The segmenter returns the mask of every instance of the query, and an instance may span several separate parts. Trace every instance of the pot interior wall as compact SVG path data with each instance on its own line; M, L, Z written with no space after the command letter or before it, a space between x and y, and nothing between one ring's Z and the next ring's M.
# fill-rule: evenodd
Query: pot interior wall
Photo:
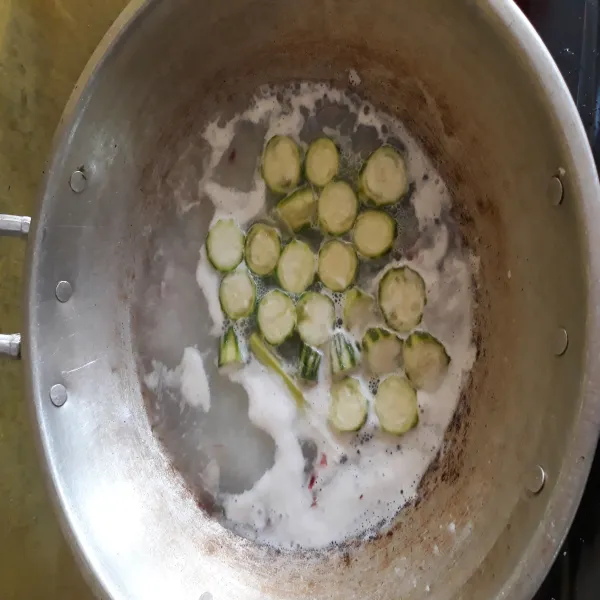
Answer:
M51 426L68 431L73 446L90 450L67 462L70 478L59 477L63 496L78 535L111 593L147 598L195 598L207 591L220 598L494 598L503 590L519 596L523 589L507 578L533 552L539 561L549 561L562 531L543 548L529 543L547 511L580 404L580 373L584 342L585 280L576 209L579 190L565 178L565 203L555 208L548 199L547 184L559 167L571 168L563 132L543 94L541 85L496 12L482 3L409 0L396 1L312 0L303 1L235 0L154 2L113 49L85 94L86 103L70 139L63 142L65 157L53 166L58 174L85 164L90 182L84 199L64 195L64 178L54 177L41 217L51 246L62 248L58 255L42 254L40 271L75 279L77 319L86 319L88 332L77 331L67 354L79 365L103 353L102 361L72 378L73 402L66 417L47 416ZM428 152L453 191L456 216L468 244L480 258L477 322L478 361L447 437L445 451L423 481L420 502L404 511L392 532L381 539L316 558L269 552L237 538L209 519L161 446L149 428L136 357L151 324L137 319L143 295L152 293L155 245L166 240L188 270L181 296L198 299L198 314L170 315L161 325L161 335L172 336L180 346L207 343L208 316L194 281L195 258L213 211L197 193L204 155L199 136L207 119L242 105L261 84L311 79L346 88L351 67L362 77L357 93L400 118ZM539 462L550 475L542 494L533 498L524 493L525 474ZM553 356L556 328L568 328L570 344L565 357ZM65 315L47 307L44 323ZM190 459L180 456L176 466L185 472ZM124 556L118 575L112 556ZM185 214L182 206L198 201L200 205ZM37 286L52 284L50 275Z

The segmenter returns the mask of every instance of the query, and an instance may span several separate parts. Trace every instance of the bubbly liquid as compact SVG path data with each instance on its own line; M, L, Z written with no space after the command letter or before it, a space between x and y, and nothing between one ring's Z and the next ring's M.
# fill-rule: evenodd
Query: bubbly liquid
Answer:
M208 124L203 134L212 151L200 188L216 207L212 223L223 217L233 217L244 229L257 220L268 221L274 201L255 167L249 180L237 189L221 184L221 172L230 158L233 163L243 148L232 148L233 137L244 127L260 136L259 155L263 141L278 133L292 136L304 148L319 135L329 135L342 150L342 176L353 183L364 158L383 143L392 144L404 154L411 183L410 195L388 211L397 219L400 233L389 258L361 262L357 285L374 294L383 272L392 265L405 264L419 272L427 285L427 303L421 328L430 332L444 344L451 358L449 372L436 393L418 392L420 424L401 438L381 432L371 404L379 379L361 379L365 394L370 398L369 418L364 428L356 434L339 434L329 429L327 418L331 380L326 356L323 361L318 385L304 389L308 409L300 411L279 378L254 359L229 377L244 388L249 398L249 420L275 440L275 462L249 490L235 494L219 491L219 466L211 461L205 478L224 510L224 524L242 535L277 547L315 549L370 535L391 523L401 508L416 497L418 484L439 450L475 357L475 348L472 342L473 279L478 261L462 247L456 226L449 217L450 198L447 188L423 152L398 121L351 94L318 83L261 89L245 112L224 123L218 119ZM173 386L180 384L183 397L207 410L211 409L210 384L198 362L203 357L187 348L180 368L160 374ZM196 278L207 304L215 342L229 324L218 303L219 276L207 261L205 248L201 249ZM239 335L246 341L255 324L251 318L234 324ZM297 346L289 343L280 349L293 373ZM259 297L274 286L274 281L257 280ZM159 364L145 379L149 387L157 387ZM302 236L317 249L321 239L316 231ZM343 294L332 294L339 320ZM376 314L367 326L384 326Z

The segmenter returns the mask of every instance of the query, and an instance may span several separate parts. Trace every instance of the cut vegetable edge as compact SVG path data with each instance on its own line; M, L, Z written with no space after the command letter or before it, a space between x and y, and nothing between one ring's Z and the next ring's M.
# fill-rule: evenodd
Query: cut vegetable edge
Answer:
M323 233L327 233L336 236L342 235L348 232L352 229L358 213L358 200L354 191L350 185L344 181L334 180L327 184L320 194L317 204L317 208L319 227Z
M242 270L238 270L227 274L222 280L219 289L219 299L223 310L226 315L233 320L237 320L251 315L255 307L256 295L256 288L253 280L247 272Z
M332 140L326 137L321 137L311 143L306 153L305 164L305 173L307 180L317 187L321 188L324 187L338 175L340 163L338 148Z
M348 330L353 331L358 328L366 326L374 315L375 301L374 297L357 287L353 287L345 292L343 306L343 321L345 326Z
M301 294L313 283L316 270L316 258L310 247L304 242L297 240L293 240L282 251L277 267L277 278L282 288L286 291L293 294Z
M333 335L329 343L329 353L331 374L335 377L339 377L348 374L360 365L361 357L360 352L353 340L342 331L336 331Z
M318 380L320 367L322 360L322 353L317 349L303 343L300 348L299 361L299 375L301 379L310 383L316 383Z
M394 435L402 435L416 426L419 420L417 393L409 381L404 377L392 374L380 383L375 397L374 408L382 430Z
M396 334L381 328L370 328L365 333L362 339L362 348L366 363L370 372L374 375L381 376L398 370L402 365L403 345L402 341Z
M214 268L224 273L232 271L242 262L244 255L244 235L237 224L233 219L225 219L217 221L209 231L206 242L207 257Z
M298 333L300 337L306 344L317 347L326 343L332 333L335 322L335 307L333 301L327 296L323 294L315 292L305 292L300 298L296 306L297 324Z
M446 374L451 360L443 344L436 338L427 332L414 332L404 341L403 348L404 369L408 378L416 388L432 393L438 389Z
M384 145L373 152L364 164L359 177L360 198L368 204L381 207L396 203L409 191L408 176L405 162L401 154L392 146Z
M221 368L244 365L244 356L241 350L239 339L233 327L229 327L221 337L219 348L218 367Z
M320 250L318 260L318 276L322 283L333 292L343 292L355 281L358 264L358 258L354 247L350 244L337 240L330 240L324 244Z
M285 370L281 362L271 349L267 346L258 333L254 332L250 337L249 342L250 349L258 361L266 367L276 373L282 380L299 408L303 407L305 403L305 399L303 393L294 380Z
M279 232L274 227L261 223L257 223L251 227L247 235L245 245L245 251L246 263L249 269L258 276L266 276L271 274L275 271L281 252L281 240Z
M311 227L315 222L317 203L317 199L312 189L308 186L304 186L293 192L278 203L275 210L278 217L292 232L297 232L306 227Z
M367 398L363 393L360 382L357 379L348 377L338 382L333 383L330 390L331 398L328 417L329 422L332 427L338 431L343 432L353 432L357 431L363 427L368 417L368 402Z
M396 235L396 221L388 214L379 210L367 210L359 215L355 223L353 231L353 242L359 254L364 257L370 259L380 257L390 251L394 243Z
M296 312L293 300L285 293L279 290L271 290L259 301L257 313L257 319L258 327L264 339L271 345L279 345L291 336L294 331L296 324Z
M425 283L420 274L408 266L390 268L380 280L378 294L378 304L386 322L389 327L401 333L408 333L421 322L427 300Z
M267 143L263 153L261 170L262 176L267 186L274 192L278 194L290 193L298 184L301 176L301 155L300 148L293 139L288 136L277 135L271 138Z

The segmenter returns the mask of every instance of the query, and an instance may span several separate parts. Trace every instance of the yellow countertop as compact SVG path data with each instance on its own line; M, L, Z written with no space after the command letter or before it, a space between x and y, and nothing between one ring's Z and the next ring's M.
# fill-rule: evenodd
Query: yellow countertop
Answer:
M0 213L31 215L55 129L64 106L76 80L93 50L126 3L125 0L0 0ZM23 384L22 366L19 362L0 361L0 540L0 597L4 600L91 600L91 595L61 534L44 486L32 436ZM11 333L20 331L23 262L25 243L14 239L0 239L0 333Z

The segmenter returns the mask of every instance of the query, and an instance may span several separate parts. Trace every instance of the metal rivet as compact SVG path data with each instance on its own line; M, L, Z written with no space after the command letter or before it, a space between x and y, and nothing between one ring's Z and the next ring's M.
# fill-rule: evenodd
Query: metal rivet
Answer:
M554 354L557 356L562 356L566 351L568 347L568 335L567 331L563 328L559 328L555 333L554 346Z
M540 465L536 465L527 475L526 488L529 493L533 495L536 495L540 493L544 487L547 477L546 473Z
M553 206L557 206L561 204L563 200L564 196L564 188L561 180L559 175L554 175L550 180L548 186L548 197Z
M67 399L67 392L65 387L61 384L57 384L51 387L50 394L50 398L53 405L57 407L61 407L66 403Z
M55 292L56 297L60 302L64 303L68 301L71 297L73 292L71 284L67 281L61 281L57 284Z
M78 193L83 192L86 186L87 180L84 172L81 168L72 173L70 177L69 184L73 192Z

